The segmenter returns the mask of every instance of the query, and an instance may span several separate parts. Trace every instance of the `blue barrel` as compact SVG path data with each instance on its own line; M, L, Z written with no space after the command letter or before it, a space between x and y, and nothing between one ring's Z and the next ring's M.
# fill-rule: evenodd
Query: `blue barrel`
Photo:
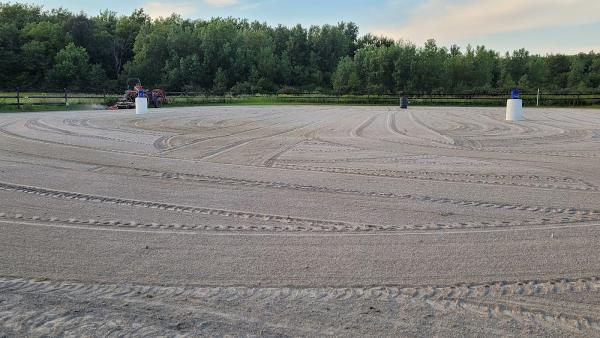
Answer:
M401 99L401 103L400 107L403 109L407 109L408 108L409 100L408 102L408 97L404 96Z
M520 99L520 93L519 89L513 89L511 93L511 98L514 99Z

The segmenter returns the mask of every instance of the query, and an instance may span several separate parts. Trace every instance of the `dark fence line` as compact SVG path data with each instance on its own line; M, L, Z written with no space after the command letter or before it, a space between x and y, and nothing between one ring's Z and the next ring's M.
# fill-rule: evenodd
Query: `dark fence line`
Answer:
M483 96L500 97L509 97L510 93L501 92L455 93L450 92L442 93L409 92L387 93L346 93L344 94L331 91L327 92L300 91L294 92L282 92L275 91L271 92L243 93L235 94L227 91L226 95L235 96L254 96L258 95L267 96L286 95L301 96L305 95L314 96L362 96L397 97L401 95L414 96L424 96L443 97L447 96L464 97L479 97ZM75 94L100 96L105 95L109 96L114 95L123 95L119 90L117 94L112 90L103 89L95 90L76 90L65 88L62 90L42 90L34 88L22 88L24 87L12 88L0 87L0 93L10 93L10 92L55 94L63 97L65 91L70 94ZM590 92L543 92L542 90L541 95L562 96L600 96L600 91ZM177 95L184 94L192 96L222 96L205 91L171 91L167 90L166 93ZM538 92L521 92L521 96L536 96Z
M229 103L241 98L248 100L254 99L269 102L294 103L365 104L399 104L401 97L406 95L413 104L431 104L442 105L446 104L475 105L481 104L490 105L504 105L511 95L499 94L426 94L412 93L395 95L391 94L374 95L370 94L344 95L312 94L269 94L214 96L196 92L167 92L167 96L175 99L180 98L190 98L211 103ZM542 106L549 105L575 106L588 105L600 105L600 93L594 94L585 94L575 93L571 94L559 93L534 93L525 93L521 95L525 105L538 105Z
M226 104L245 103L252 104L271 103L294 104L303 103L312 104L400 105L401 96L407 96L412 105L426 105L503 106L510 95L493 94L427 94L411 93L394 95L390 94L374 95L370 94L356 95L302 94L259 94L229 95L217 96L199 92L173 92L166 93L171 104L178 105ZM6 95L0 96L0 106L15 106L19 109L24 106L69 106L70 101L81 102L76 100L91 100L105 104L122 96L122 94L98 93L74 93L65 88L63 92L34 93L25 96L21 90L17 90L14 96ZM521 95L526 106L585 106L600 105L600 94L562 93L535 93L526 93Z
M292 95L288 94L266 95L215 96L205 95L196 95L198 93L170 92L166 94L171 101L176 102L192 101L199 104L219 103L224 104L242 101L250 103L304 103L327 104L362 104L385 105L399 105L402 95L396 95ZM510 95L456 95L440 94L434 95L408 94L407 96L411 104L416 105L467 105L504 106ZM525 94L521 96L526 106L583 106L600 105L600 94L591 95L577 94L543 94L538 98L537 94Z
M116 94L109 94L106 92L100 94L80 93L81 94L69 92L66 88L61 92L47 92L42 95L23 95L23 91L17 88L15 92L15 96L10 96L4 95L0 96L0 106L15 106L19 109L23 106L58 106L62 105L69 106L69 99L83 99L98 100L100 99L105 100L108 98L121 96ZM30 99L41 100L45 100L41 102L25 102L22 100L32 100ZM47 99L58 99L58 102L48 102ZM2 102L3 99L15 100L13 102Z
M429 97L455 97L468 98L491 97L495 98L502 97L509 98L511 94L495 93L467 94L463 93L430 94L420 93L409 93L387 94L370 94L366 93L348 94L324 93L307 92L293 93L287 93L273 92L271 93L237 94L228 93L227 96L310 96L328 96L332 97L343 96L360 96L383 97L392 97L396 98L400 96ZM182 91L166 91L167 94L174 95L201 96L220 96L204 92ZM593 96L600 97L600 92L596 93L545 93L541 92L540 95L555 96ZM521 93L521 96L537 96L537 93Z

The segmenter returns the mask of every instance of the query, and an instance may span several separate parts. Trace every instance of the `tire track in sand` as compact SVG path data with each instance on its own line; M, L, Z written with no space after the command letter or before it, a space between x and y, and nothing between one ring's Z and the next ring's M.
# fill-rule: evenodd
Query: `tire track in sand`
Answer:
M459 312L466 311L486 319L496 318L513 320L517 322L533 322L551 327L560 327L576 333L598 334L600 330L600 321L597 315L582 312L548 311L535 306L531 301L537 298L547 296L591 295L600 291L600 283L596 277L571 280L567 279L538 281L502 282L440 286L406 286L398 285L300 288L292 287L214 286L167 286L132 284L90 283L85 282L40 280L24 278L0 277L0 294L4 301L0 303L0 327L30 331L51 326L54 332L66 332L104 318L104 313L80 313L76 311L59 312L38 310L34 311L22 304L21 297L50 298L79 303L108 302L108 307L119 306L113 309L127 318L132 311L140 311L136 304L147 309L158 306L160 310L180 308L205 312L207 306L232 304L236 306L242 302L258 309L274 305L325 304L354 306L368 302L379 306L404 304L410 306L421 304L429 306L438 313ZM149 322L142 322L135 326L115 327L108 324L114 332L134 334L158 333L165 334L165 328L155 326ZM248 320L248 317L241 318L211 311L204 314L216 314L217 318L210 316L206 320L218 325L218 320ZM131 311L123 312L123 304L132 305ZM94 330L104 330L103 326Z

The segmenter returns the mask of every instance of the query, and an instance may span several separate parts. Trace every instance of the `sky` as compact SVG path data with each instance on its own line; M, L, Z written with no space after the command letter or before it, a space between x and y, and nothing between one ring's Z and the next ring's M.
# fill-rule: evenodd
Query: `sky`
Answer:
M569 54L592 51L600 52L600 0L371 0L306 0L302 1L284 0L172 0L168 1L152 0L106 0L89 2L77 0L30 0L21 2L42 5L47 9L62 7L76 12L83 11L90 15L97 15L101 10L108 9L127 15L137 8L142 8L153 18L169 16L172 12L191 19L207 19L217 16L229 16L261 21L273 25L282 24L290 26L299 23L306 26L338 23L342 21L358 23L362 34L371 33L409 41L420 45L429 38L435 38L440 45L447 46L454 44L464 47L468 45L481 45L502 52L525 48L536 54L564 53Z

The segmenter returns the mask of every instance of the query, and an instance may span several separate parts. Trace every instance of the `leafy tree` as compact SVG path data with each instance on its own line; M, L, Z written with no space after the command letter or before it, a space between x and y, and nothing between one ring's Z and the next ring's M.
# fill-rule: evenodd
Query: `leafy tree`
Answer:
M134 58L124 66L124 71L121 78L134 77L139 77L143 82L148 87L161 85L163 78L163 69L167 60L169 60L169 51L167 41L170 26L174 24L171 19L163 19L156 21L153 25L143 26L138 35L133 46Z
M94 64L89 67L86 80L86 89L95 90L101 89L106 89L108 80L105 72L101 65L98 64Z
M528 73L527 75L529 83L529 87L525 87L523 88L534 90L543 87L547 84L548 80L548 72L543 58L536 56L535 57L531 57L528 66Z
M474 86L484 92L489 92L491 88L494 88L500 77L501 72L500 69L500 65L499 54L494 51L486 49L485 46L478 46L476 49L475 56L473 61L474 81L475 81Z
M351 57L347 56L347 57L342 58L336 70L332 76L332 80L333 88L337 93L346 94L358 91L360 84L360 80L357 72L355 63Z
M36 83L42 83L49 68L50 68L53 56L64 46L67 39L62 31L62 27L58 24L47 21L42 21L35 23L30 23L25 26L21 32L23 38L28 41L22 45L21 50L24 76Z
M225 72L220 68L218 68L213 81L213 93L217 95L224 95L228 88L227 78Z
M290 59L291 71L292 75L290 85L301 86L308 82L308 68L310 53L308 45L308 33L302 26L297 25L291 29L286 49L287 55Z
M93 17L59 8L47 11L38 6L0 3L0 82L6 90L19 86L35 90L66 87L82 90L122 89L126 78L131 76L140 77L146 87L160 86L168 90L189 90L220 93L258 93L275 92L294 93L302 91L381 94L403 92L440 93L506 92L516 86L532 91L538 88L548 91L568 92L573 91L583 92L600 91L600 55L590 52L577 55L532 55L524 48L503 55L482 46L461 48L455 45L446 48L429 39L423 46L370 34L359 36L359 28L353 23L305 27L300 25L272 27L264 23L232 18L215 18L208 20L188 20L176 15L153 20L140 9L129 15L120 15L111 11L103 11Z
M462 91L475 83L474 65L474 53L471 47L468 45L466 53L464 56L458 46L451 46L449 56L447 62L447 68L449 80L449 86L455 91Z
M109 49L111 53L111 59L113 62L113 69L115 76L118 76L126 63L132 60L134 56L134 45L140 31L140 30L150 22L150 17L144 13L142 9L135 11L129 16L119 17L116 21L114 28L114 33L111 35L112 39Z
M407 43L401 40L397 46L398 51L398 55L395 61L393 76L395 83L395 87L398 91L403 92L414 90L412 73L413 75L413 68L417 55L417 49L415 45L411 43Z
M289 86L292 81L292 71L293 71L291 59L287 50L284 50L281 54L277 63L278 71L277 75L276 82L284 86Z
M197 78L197 75L202 73L201 61L198 55L193 54L188 56L183 57L178 60L167 62L166 66L167 72L167 83L168 87L174 90L180 90L184 88L192 89L196 89L200 88L200 84Z
M358 50L355 56L355 60L362 83L362 88L367 92L373 94L383 94L395 92L395 82L394 75L395 60L397 59L398 49L394 46L392 47L370 48Z
M0 3L0 23L9 23L14 24L17 29L22 29L29 23L42 21L45 15L42 11L42 7L38 6L16 3L13 4L9 3Z
M595 54L589 69L589 87L593 89L600 90L600 56L599 54Z
M390 47L395 45L395 41L389 38L381 36L382 37L375 36L370 33L367 34L359 38L356 43L357 49L360 49L374 47L378 48L383 47Z
M545 59L546 63L546 68L548 73L549 81L548 85L555 90L567 87L568 74L570 71L571 66L571 62L568 56L558 54L560 55L550 55Z
M74 43L69 43L66 47L62 49L56 54L54 66L48 71L48 80L56 88L63 88L84 89L87 85L90 66L88 63L89 57L85 49L81 47L77 47Z
M504 70L510 75L512 79L519 79L527 74L530 56L528 51L524 49L520 49L513 52L512 56L507 57L504 64L506 69Z
M320 86L330 82L331 75L334 71L341 57L352 54L353 48L353 43L352 38L355 38L353 28L355 26L340 22L337 26L325 25L321 27L316 26L312 26L309 31L308 37L309 41L309 47L311 51L310 58L311 73L313 81Z
M77 15L72 15L67 18L63 25L64 32L69 36L76 46L82 47L88 50L92 50L94 47L93 32L93 28L91 20L82 12Z
M412 70L413 85L417 91L422 92L431 93L447 87L447 75L446 60L448 57L447 49L438 47L435 40L429 40L425 43L424 47L419 50L414 64Z
M571 66L568 75L567 79L569 88L575 88L579 91L584 91L586 86L585 82L586 76L585 77L586 69L586 63L585 57L582 53L571 59Z
M22 62L21 56L22 52L19 47L20 43L20 37L18 27L13 23L0 23L0 46L3 46L0 49L0 81L4 86L11 87L22 85L30 80L26 77L21 77L19 73L23 71L24 64Z

